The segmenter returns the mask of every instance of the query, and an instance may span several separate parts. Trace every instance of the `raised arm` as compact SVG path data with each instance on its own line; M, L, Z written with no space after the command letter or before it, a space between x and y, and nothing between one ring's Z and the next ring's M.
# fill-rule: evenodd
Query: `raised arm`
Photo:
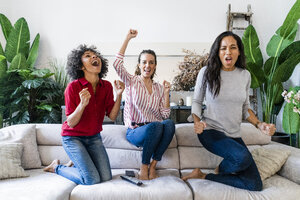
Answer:
M123 43L119 52L119 54L124 55L127 48L128 44L131 39L136 37L138 33L138 31L133 29L130 29L129 32L128 32L126 37Z
M137 36L137 31L132 29L130 29L124 41L118 54L117 55L113 65L117 73L121 79L125 84L127 86L129 85L132 75L129 74L125 68L123 64L123 60L125 52L127 48L129 41L133 38Z

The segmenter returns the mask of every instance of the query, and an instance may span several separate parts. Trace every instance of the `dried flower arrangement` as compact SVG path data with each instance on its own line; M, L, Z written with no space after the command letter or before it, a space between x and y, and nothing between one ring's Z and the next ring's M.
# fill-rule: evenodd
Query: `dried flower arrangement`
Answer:
M176 91L181 91L179 90L188 91L193 91L196 81L198 73L202 67L206 65L206 61L208 57L208 53L201 55L198 54L194 51L183 49L183 52L187 54L184 57L184 61L179 63L179 65L180 73L175 77L174 78L172 83L171 90Z

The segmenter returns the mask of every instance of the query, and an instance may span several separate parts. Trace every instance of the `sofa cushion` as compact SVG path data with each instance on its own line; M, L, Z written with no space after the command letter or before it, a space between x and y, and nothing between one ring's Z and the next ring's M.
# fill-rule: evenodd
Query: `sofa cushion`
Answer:
M273 175L278 171L279 171L282 166L286 161L291 152L292 151L281 149L275 148L271 148L265 149L267 148L258 148L251 151L251 153L256 164L262 180L264 180L269 177Z
M0 179L13 178L23 177L27 176L24 170L21 166L21 159L23 147L24 146L20 143L0 143Z
M62 128L61 130L62 124L36 124L37 143L39 145L45 145L60 146L62 145L61 140L61 134Z
M112 125L106 124L108 125L103 125L103 129L101 133L102 138L104 146L107 148L130 149L137 150L141 150L141 148L137 147L129 142L127 141L126 136L127 127L122 125ZM40 145L49 145L60 146L62 145L61 140L61 124L36 124L37 139L37 143ZM173 137L173 139L170 144L168 148L176 148L177 146L177 142L175 137Z
M193 123L185 123L181 124L176 124L176 129L175 134L177 139L178 145L179 146L193 146L198 147L202 146L197 136L198 135L194 133L194 127ZM271 140L271 137L263 134L255 127L252 124L248 123L242 123L241 126L241 134L242 138L246 145L254 145L258 144L261 145L265 144L269 144Z
M201 168L208 168L206 169L212 168L216 168L222 160L222 158L210 152L203 147L193 147L179 146L178 149L179 153L180 165L180 169ZM250 145L248 146L247 146L250 151L257 148L262 147L258 145Z
M103 125L103 130L101 133L101 134L103 141L105 147L109 148L128 149L137 150L141 150L141 148L137 147L129 142L126 138L127 127L122 125L112 125L106 124L108 125ZM168 148L176 148L177 146L177 144L176 137L174 136Z
M278 175L275 175L263 181L263 190L259 192L257 191L250 191L242 189L237 188L223 184L208 180L198 179L189 179L188 182L192 189L194 193L194 200L218 200L222 199L239 200L243 199L244 200L254 200L269 199L292 200L299 199L300 193L300 185L297 184L285 178ZM184 176L193 170L181 170L183 176ZM212 172L211 170L207 171L203 170L205 173Z
M52 146L40 145L38 147L40 154L42 165L45 166L49 165L54 159L59 159L62 164L69 162L70 159L69 158L67 154L62 146Z
M45 172L41 169L36 169L32 170L26 170L26 172L30 176L25 178L11 179L1 180L0 185L0 199L7 200L42 200L40 199L47 200L68 200L71 192L76 185L75 183L65 178L54 173L49 173Z
M142 151L123 149L106 148L109 158L111 166L111 168L115 169L130 168L134 168L139 169L142 162ZM163 154L162 159L157 165L157 168L164 169L166 168L179 169L179 161L178 152L177 148L169 148L171 149L167 149L165 153Z
M19 125L15 125L7 127L0 129L0 143L8 143L6 142L15 143L23 143L22 167L25 169L40 168L41 166L41 162L37 146L36 133L36 126L33 124L21 124Z
M120 176L125 174L124 169L122 170L112 170L113 180L98 184L89 186L79 185L75 187L70 196L70 200L88 200L86 199L101 200L115 199L122 200L132 200L136 199L143 200L148 200L152 199L159 200L192 200L193 196L189 187L179 177L178 179L179 174L178 170L158 170L158 174L160 177L156 179L148 181L143 181L143 185L139 187L135 185L121 179Z

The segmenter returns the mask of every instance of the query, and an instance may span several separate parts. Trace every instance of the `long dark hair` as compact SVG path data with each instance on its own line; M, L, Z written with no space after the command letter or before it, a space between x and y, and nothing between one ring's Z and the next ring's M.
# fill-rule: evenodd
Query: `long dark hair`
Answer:
M135 75L141 75L141 72L139 66L141 59L141 55L144 54L150 54L154 56L155 61L155 65L157 65L157 59L156 55L154 51L150 49L146 50L144 50L139 54L138 61L138 65L136 66ZM153 78L156 74L156 67L153 73L150 78L151 78L152 81L153 79Z
M221 33L215 40L210 50L209 56L207 62L207 68L204 74L204 80L203 85L208 84L210 92L213 93L214 97L218 96L219 92L220 92L221 82L220 72L222 65L221 61L219 57L219 51L222 39L228 36L232 36L237 42L238 47L240 54L235 64L235 68L236 67L244 69L246 68L244 50L243 44L239 36L235 34L230 31L226 31L226 32Z
M101 60L102 65L101 68L101 72L98 74L99 78L104 78L106 75L108 71L108 62L100 53L95 46L86 47L88 46L84 44L83 45L79 45L77 48L72 50L68 57L66 69L67 73L72 80L78 79L79 78L84 77L84 73L82 69L83 64L81 60L82 55L87 51L90 51L96 54Z

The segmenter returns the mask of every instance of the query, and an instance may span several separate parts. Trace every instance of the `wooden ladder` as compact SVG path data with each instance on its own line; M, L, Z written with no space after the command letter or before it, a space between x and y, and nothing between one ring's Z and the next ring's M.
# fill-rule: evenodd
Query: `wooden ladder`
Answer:
M235 33L241 37L242 38L244 31L248 26L248 25L252 24L252 17L253 13L251 10L251 6L249 3L247 7L247 12L232 12L231 9L231 4L228 5L227 18L227 25L226 27L227 31L231 31ZM253 109L257 115L258 108L257 105L257 91L256 89L252 89L252 93L250 96L250 102L253 107ZM246 21L246 25L245 23L242 25L237 25L234 23L239 21Z

